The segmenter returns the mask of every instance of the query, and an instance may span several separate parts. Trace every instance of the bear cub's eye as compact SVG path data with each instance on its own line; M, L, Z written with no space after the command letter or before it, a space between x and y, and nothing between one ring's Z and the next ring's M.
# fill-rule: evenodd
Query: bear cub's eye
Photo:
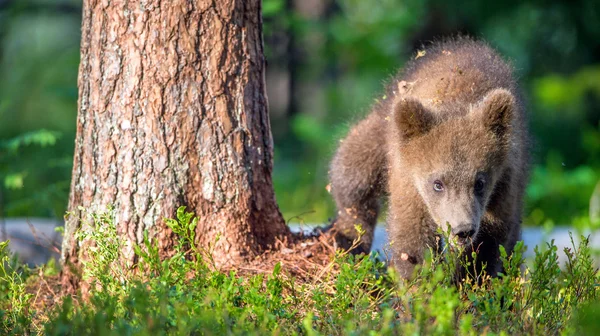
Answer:
M485 181L482 179L478 179L475 183L474 188L477 193L482 193L485 185Z
M443 191L444 190L444 186L442 182L438 180L436 180L435 182L434 180L433 187L434 191L439 192Z

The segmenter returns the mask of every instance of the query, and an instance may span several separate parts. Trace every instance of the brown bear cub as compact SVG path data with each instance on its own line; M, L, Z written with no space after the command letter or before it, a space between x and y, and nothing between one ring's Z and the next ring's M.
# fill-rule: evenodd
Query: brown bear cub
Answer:
M342 142L331 163L330 172L331 191L338 209L333 226L339 244L346 249L357 234L355 225L359 223L366 232L356 252L368 251L371 246L381 198L387 195L389 207L387 223L395 267L404 278L410 277L415 265L423 261L424 253L430 247L438 251L440 246L437 228L447 231L449 224L451 233L467 251L477 251L478 269L485 263L488 274L495 275L502 269L499 260L499 244L510 254L521 233L522 198L528 175L528 133L524 105L510 66L486 43L462 37L435 43L421 52L389 86L383 99L376 103L368 116L354 126Z

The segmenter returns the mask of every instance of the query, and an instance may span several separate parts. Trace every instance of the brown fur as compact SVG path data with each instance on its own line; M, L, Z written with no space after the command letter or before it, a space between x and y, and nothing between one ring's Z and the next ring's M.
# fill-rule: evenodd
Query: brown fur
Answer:
M510 254L520 236L523 191L526 185L529 159L527 124L521 94L513 77L511 67L487 44L467 38L456 39L435 43L421 52L389 86L385 98L375 106L370 114L351 129L334 156L330 169L331 191L338 209L334 227L338 232L338 243L347 248L356 235L355 224L361 224L366 233L357 252L370 250L381 197L389 195L388 229L397 270L405 277L411 276L415 264L422 262L425 250L429 247L438 248L437 227L446 230L448 223L461 241L478 252L479 267L486 262L488 273L495 275L501 268L498 249L502 244ZM439 182L443 189L435 192L433 185Z

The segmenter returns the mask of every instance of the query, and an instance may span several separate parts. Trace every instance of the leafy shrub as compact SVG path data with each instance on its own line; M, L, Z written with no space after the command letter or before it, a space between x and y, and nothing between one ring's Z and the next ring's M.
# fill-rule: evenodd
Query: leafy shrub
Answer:
M598 330L597 314L599 277L593 261L587 239L565 250L567 261L563 268L559 267L557 247L551 241L545 250L535 249L535 258L531 267L525 265L522 257L525 247L521 241L510 256L500 249L504 270L497 278L489 278L483 269L460 281L455 277L458 264L465 265L462 251L448 244L444 253L435 256L429 253L424 264L418 267L412 280L402 280L375 255L354 256L340 251L333 256L330 264L315 275L312 282L302 282L291 277L278 263L271 273L243 276L233 271L227 273L217 270L212 264L210 246L204 250L193 245L196 219L182 207L177 214L177 220L169 220L168 224L180 238L172 257L163 260L159 258L156 242L146 236L143 245L133 247L139 261L137 269L119 261L119 249L124 246L110 214L93 215L91 224L98 229L80 239L90 244L89 259L82 268L83 279L90 284L89 299L80 301L67 297L48 311L37 311L32 307L32 296L26 293L24 285L28 272L9 262L5 242L0 247L3 262L0 275L0 296L0 312L3 334L41 333L49 335L83 334L106 335L228 334L385 335L405 334L446 335L511 334L576 334L583 331Z

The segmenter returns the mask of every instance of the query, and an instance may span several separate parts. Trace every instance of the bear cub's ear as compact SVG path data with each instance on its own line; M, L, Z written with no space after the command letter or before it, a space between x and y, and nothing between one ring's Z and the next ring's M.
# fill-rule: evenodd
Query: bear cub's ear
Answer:
M500 138L504 138L510 129L514 113L515 105L516 104L514 95L509 91L505 89L494 89L487 94L477 105L477 109L476 113L482 115L484 126L488 128L495 135Z
M426 133L435 125L435 118L420 102L414 99L405 98L398 101L395 106L393 113L394 121L401 140L406 141Z

